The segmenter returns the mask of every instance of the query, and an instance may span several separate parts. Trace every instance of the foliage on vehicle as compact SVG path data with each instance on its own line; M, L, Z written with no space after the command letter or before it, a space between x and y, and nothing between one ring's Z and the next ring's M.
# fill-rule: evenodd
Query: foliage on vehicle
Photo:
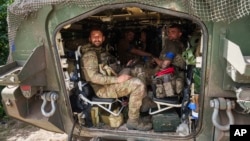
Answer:
M7 26L7 22L6 17L7 19L7 7L11 2L12 4L13 0L0 0L0 57L0 66L5 64L6 61L8 56L8 41ZM0 119L2 119L6 116L5 112L1 103L0 104ZM2 91L2 89L4 88L0 87L0 91ZM2 99L0 95L0 100Z

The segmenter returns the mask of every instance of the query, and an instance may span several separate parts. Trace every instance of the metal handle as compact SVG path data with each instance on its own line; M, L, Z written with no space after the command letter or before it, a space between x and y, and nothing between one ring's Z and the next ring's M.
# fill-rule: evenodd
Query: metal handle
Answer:
M212 121L215 127L219 129L220 130L225 131L229 130L231 124L234 124L234 118L232 114L231 109L233 109L235 104L234 103L234 102L227 99L225 100L224 98L220 98L218 99L214 99L210 101L210 106L214 108L214 110L212 116ZM229 120L229 123L225 125L221 125L218 121L218 116L219 110L226 110L226 113Z
M58 98L58 94L54 92L49 92L42 94L41 97L43 100L42 107L41 105L41 110L42 114L46 117L48 117L52 116L55 112L56 108L55 106L55 102ZM48 112L45 111L45 107L47 103L47 101L50 101L51 103L51 110Z

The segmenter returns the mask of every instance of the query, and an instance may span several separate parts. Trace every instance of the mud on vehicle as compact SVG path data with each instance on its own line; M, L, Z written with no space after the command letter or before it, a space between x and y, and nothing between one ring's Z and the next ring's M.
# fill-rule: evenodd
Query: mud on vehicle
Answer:
M101 0L95 1L63 1L56 0L47 2L41 1L15 1L8 9L10 55L5 66L0 66L0 85L6 86L1 93L3 106L9 116L47 130L69 134L69 141L73 136L85 140L93 138L97 140L101 138L105 140L183 140L228 140L230 125L239 124L249 124L249 82L248 55L250 51L247 47L250 43L248 39L247 22L249 22L249 7L245 6L245 11L239 11L239 5L248 5L242 1L237 1L230 0L226 3L214 1L209 2L191 1L158 0L154 1L105 1ZM157 97L157 88L164 87L163 83L158 83L162 80L157 80L149 73L143 74L147 81L147 95L155 102L157 106L149 109L149 111L140 113L144 120L153 124L152 130L148 131L127 130L126 125L128 106L128 97L113 99L97 98L93 92L86 92L86 85L90 86L85 80L80 68L80 62L81 54L78 47L88 43L89 33L92 27L100 27L104 32L106 39L103 47L114 57L110 63L115 65L121 70L124 66L119 64L119 56L117 52L117 44L126 29L132 29L135 33L135 43L139 48L140 44L139 35L141 30L147 31L149 42L155 48L149 52L157 56L165 43L167 28L176 23L180 24L183 34L182 39L185 46L182 56L186 63L183 71L185 75L184 84L179 95L161 97ZM140 57L142 70L152 67L149 63L150 58Z

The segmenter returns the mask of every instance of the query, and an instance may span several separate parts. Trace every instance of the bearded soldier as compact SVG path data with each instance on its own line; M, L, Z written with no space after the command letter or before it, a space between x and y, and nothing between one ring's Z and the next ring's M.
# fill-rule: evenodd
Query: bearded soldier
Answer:
M115 72L112 76L105 73L105 70L103 70L103 66L107 66L108 64L105 58L105 53L103 50L102 45L105 39L105 37L100 29L94 27L90 32L89 41L90 43L84 46L82 46L81 50L82 56L81 60L82 66L82 70L86 80L90 82L93 87L95 92L98 97L103 98L117 98L127 96L129 95L129 107L127 125L126 123L128 129L142 130L143 131L150 130L152 127L152 123L143 123L139 118L140 112L140 108L142 104L142 100L146 94L146 89L144 83L140 79L133 77L128 74L124 74L116 75Z

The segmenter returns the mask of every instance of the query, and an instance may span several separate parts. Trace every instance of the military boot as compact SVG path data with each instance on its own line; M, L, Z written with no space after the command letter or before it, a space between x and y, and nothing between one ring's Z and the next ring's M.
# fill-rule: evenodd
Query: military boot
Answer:
M145 112L149 111L150 108L156 108L157 106L157 105L150 97L146 96L147 97L144 97L142 101L142 105L140 109L141 112Z
M128 129L132 130L147 131L152 129L152 123L146 122L142 122L142 120L136 119L129 119L127 120L127 124L126 124Z
M140 112L140 120L141 118L142 122L147 123L148 122L152 123L152 115L150 115L148 111L146 112Z

